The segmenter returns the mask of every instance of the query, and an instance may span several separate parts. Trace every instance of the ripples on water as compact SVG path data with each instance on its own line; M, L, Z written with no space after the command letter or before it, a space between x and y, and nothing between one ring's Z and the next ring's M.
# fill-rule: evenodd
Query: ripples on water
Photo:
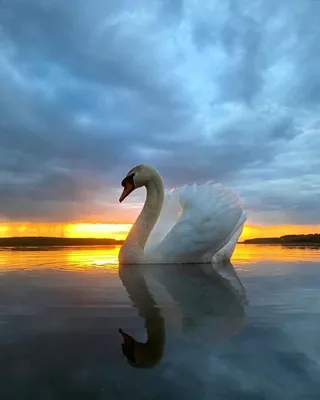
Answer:
M160 399L213 399L320 399L320 347L319 342L320 320L320 250L316 248L293 248L274 246L238 245L231 265L214 271L206 266L143 266L132 269L119 269L117 262L118 247L102 248L72 248L26 251L0 250L0 372L1 376L0 399L111 399L115 398Z

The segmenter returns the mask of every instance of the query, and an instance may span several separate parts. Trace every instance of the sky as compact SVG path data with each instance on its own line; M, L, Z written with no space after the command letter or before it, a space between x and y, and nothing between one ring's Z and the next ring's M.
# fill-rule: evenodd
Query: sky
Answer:
M115 2L100 0L5 0L0 3L0 74L1 96L0 119L0 218L3 233L8 225L28 224L54 226L71 226L76 223L129 224L134 221L144 199L144 191L137 191L119 206L120 182L128 171L137 164L150 163L160 170L167 188L211 180L233 187L239 194L247 211L249 226L302 226L307 231L320 225L320 1L312 0L201 1L187 0L119 0Z

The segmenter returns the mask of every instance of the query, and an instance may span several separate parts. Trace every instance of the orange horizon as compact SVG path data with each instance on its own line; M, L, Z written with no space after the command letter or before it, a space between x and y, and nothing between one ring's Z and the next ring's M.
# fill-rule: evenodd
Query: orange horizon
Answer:
M16 223L4 223L0 224L0 237L27 236L51 236L71 238L111 238L119 240L124 240L132 225L131 223L124 224L96 223L54 223L50 224L46 223L15 222ZM311 234L320 232L320 225L254 225L246 224L239 241L255 238L277 237L289 234Z

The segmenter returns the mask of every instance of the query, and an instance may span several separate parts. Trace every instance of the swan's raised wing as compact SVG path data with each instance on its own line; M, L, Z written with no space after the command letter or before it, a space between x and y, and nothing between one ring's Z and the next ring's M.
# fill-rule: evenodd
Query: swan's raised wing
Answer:
M243 209L239 198L234 191L219 184L206 183L200 186L184 186L171 192L166 199L165 209L157 224L145 250L148 257L148 253L160 262L177 263L210 262L215 254L225 247L230 240L240 235L245 219ZM225 249L228 254L233 252L236 242Z

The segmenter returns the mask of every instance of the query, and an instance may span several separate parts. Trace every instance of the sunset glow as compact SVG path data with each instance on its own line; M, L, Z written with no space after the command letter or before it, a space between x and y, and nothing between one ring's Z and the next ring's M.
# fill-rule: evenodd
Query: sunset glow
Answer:
M58 224L34 224L26 222L22 223L0 224L0 236L3 237L26 236L50 236L55 237L78 238L110 238L118 240L124 240L132 225L130 224L106 224L92 223Z
M91 224L87 223L85 224L69 224L64 227L64 237L73 238L79 238L83 237L90 238L111 238L119 240L123 240L126 236L131 227L131 224Z
M111 238L119 240L124 240L132 225L130 224L114 224L92 223L57 224L34 224L27 222L0 224L0 237L25 236L50 236L72 238ZM316 233L320 232L320 225L271 225L261 226L246 225L240 238L240 241L252 238L275 237L290 234L303 234Z
M301 234L314 234L320 232L320 225L273 225L259 226L245 225L243 232L240 238L240 241L248 239L257 238L279 237L284 235Z

